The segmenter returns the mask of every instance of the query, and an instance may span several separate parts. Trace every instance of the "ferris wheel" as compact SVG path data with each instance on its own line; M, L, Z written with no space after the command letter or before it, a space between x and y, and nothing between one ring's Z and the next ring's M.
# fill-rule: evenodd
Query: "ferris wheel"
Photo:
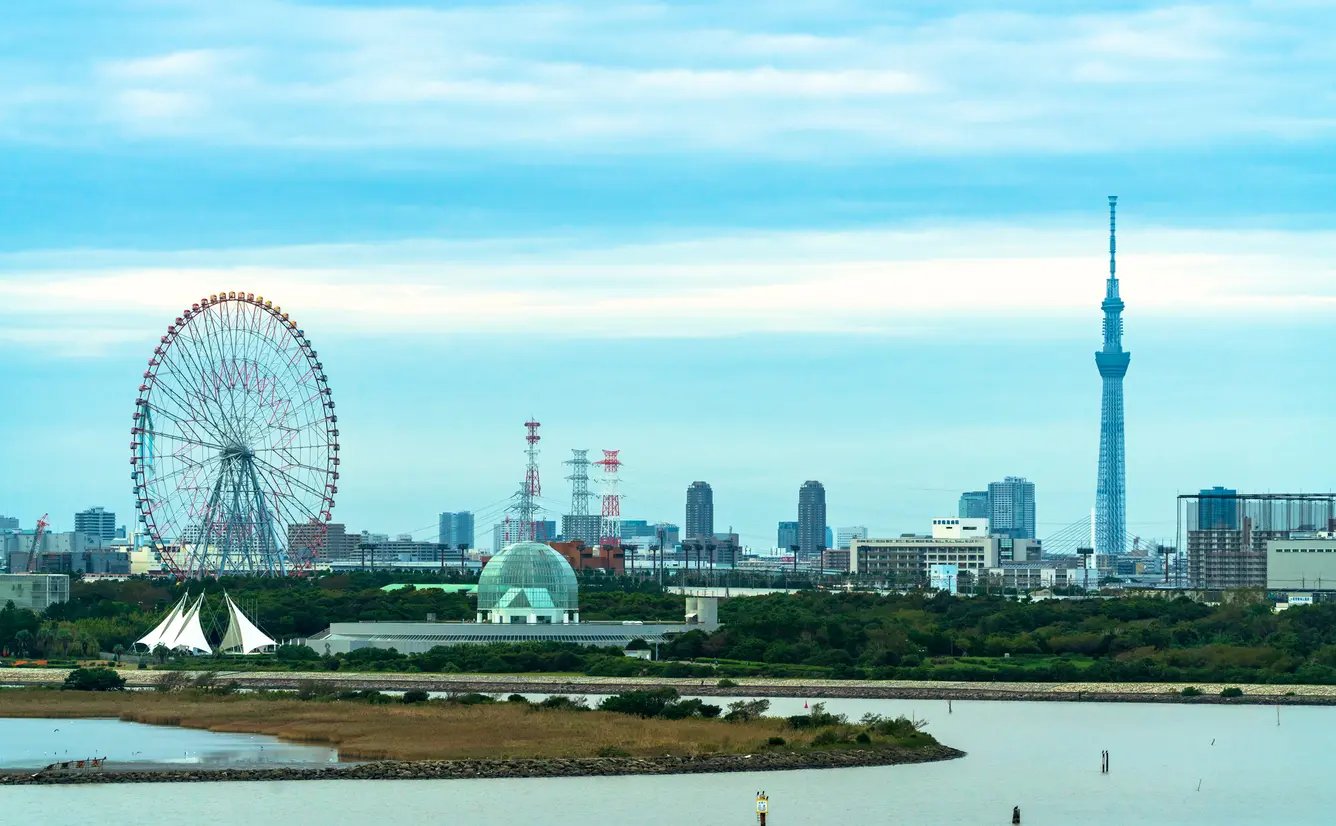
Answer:
M175 319L153 351L136 399L131 447L132 476L138 517L162 555L164 564L178 577L214 577L226 575L285 575L309 570L326 536L339 476L337 415L325 371L303 330L272 302L245 292L227 292L203 298Z

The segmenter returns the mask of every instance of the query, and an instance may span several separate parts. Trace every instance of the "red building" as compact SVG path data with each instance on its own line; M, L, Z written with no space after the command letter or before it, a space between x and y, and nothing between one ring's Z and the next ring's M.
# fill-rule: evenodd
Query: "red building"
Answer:
M624 551L619 548L588 547L581 539L561 542L549 542L548 544L565 558L575 571L594 570L605 570L620 575L625 573Z

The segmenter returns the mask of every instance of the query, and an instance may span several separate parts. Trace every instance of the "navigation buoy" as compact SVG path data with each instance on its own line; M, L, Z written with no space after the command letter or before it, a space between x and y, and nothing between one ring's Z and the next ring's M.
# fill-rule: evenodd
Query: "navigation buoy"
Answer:
M805 701L804 704L804 709L808 709L809 707L807 701Z
M766 792L762 791L758 791L756 797L756 810L758 822L761 826L766 826L766 821L768 813L768 796Z

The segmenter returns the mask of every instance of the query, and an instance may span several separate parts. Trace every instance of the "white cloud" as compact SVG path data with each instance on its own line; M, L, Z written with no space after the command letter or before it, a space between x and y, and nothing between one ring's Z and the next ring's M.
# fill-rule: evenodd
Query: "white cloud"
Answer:
M807 332L917 336L956 335L989 323L1022 335L1064 335L1078 320L1096 325L1106 269L1100 233L979 226L930 230L844 233L773 233L587 248L571 241L440 243L436 242L193 253L23 254L1 257L0 339L19 346L46 346L63 334L83 339L88 350L136 338L147 341L198 297L227 289L252 291L284 305L305 325L329 335L350 332L424 336L525 332L540 337L645 337ZM1336 234L1151 230L1138 232L1135 252L1121 255L1122 293L1131 313L1142 318L1241 318L1282 321L1330 315L1336 306Z
M324 7L259 0L239 0L222 6L187 6L160 17L142 9L93 46L84 77L61 62L28 58L0 96L8 133L36 140L81 133L89 140L115 140L125 133L260 145L455 147L541 146L552 151L614 146L620 150L855 151L859 153L1030 150L1089 151L1257 138L1315 139L1336 131L1336 107L1326 87L1336 62L1326 40L1336 14L1319 4L1273 8L1243 3L1089 12L1012 13L939 11L916 19L883 4L847 3L841 9L753 6L745 16L726 4L640 6L496 5L460 9ZM117 118L99 117L107 100L120 104Z

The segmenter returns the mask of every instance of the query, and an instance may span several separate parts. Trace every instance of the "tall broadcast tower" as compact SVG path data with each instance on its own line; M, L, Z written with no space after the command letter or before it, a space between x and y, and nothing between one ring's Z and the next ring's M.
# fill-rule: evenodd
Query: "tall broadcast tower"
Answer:
M1124 413L1123 380L1130 362L1130 354L1122 349L1122 312L1125 306L1119 295L1119 284L1116 274L1116 210L1117 196L1109 196L1110 217L1109 270L1105 298L1101 305L1104 313L1103 331L1104 335L1103 347L1096 355L1096 363L1103 382L1099 460L1096 499L1095 530L1096 554L1122 553L1126 532L1126 515Z

